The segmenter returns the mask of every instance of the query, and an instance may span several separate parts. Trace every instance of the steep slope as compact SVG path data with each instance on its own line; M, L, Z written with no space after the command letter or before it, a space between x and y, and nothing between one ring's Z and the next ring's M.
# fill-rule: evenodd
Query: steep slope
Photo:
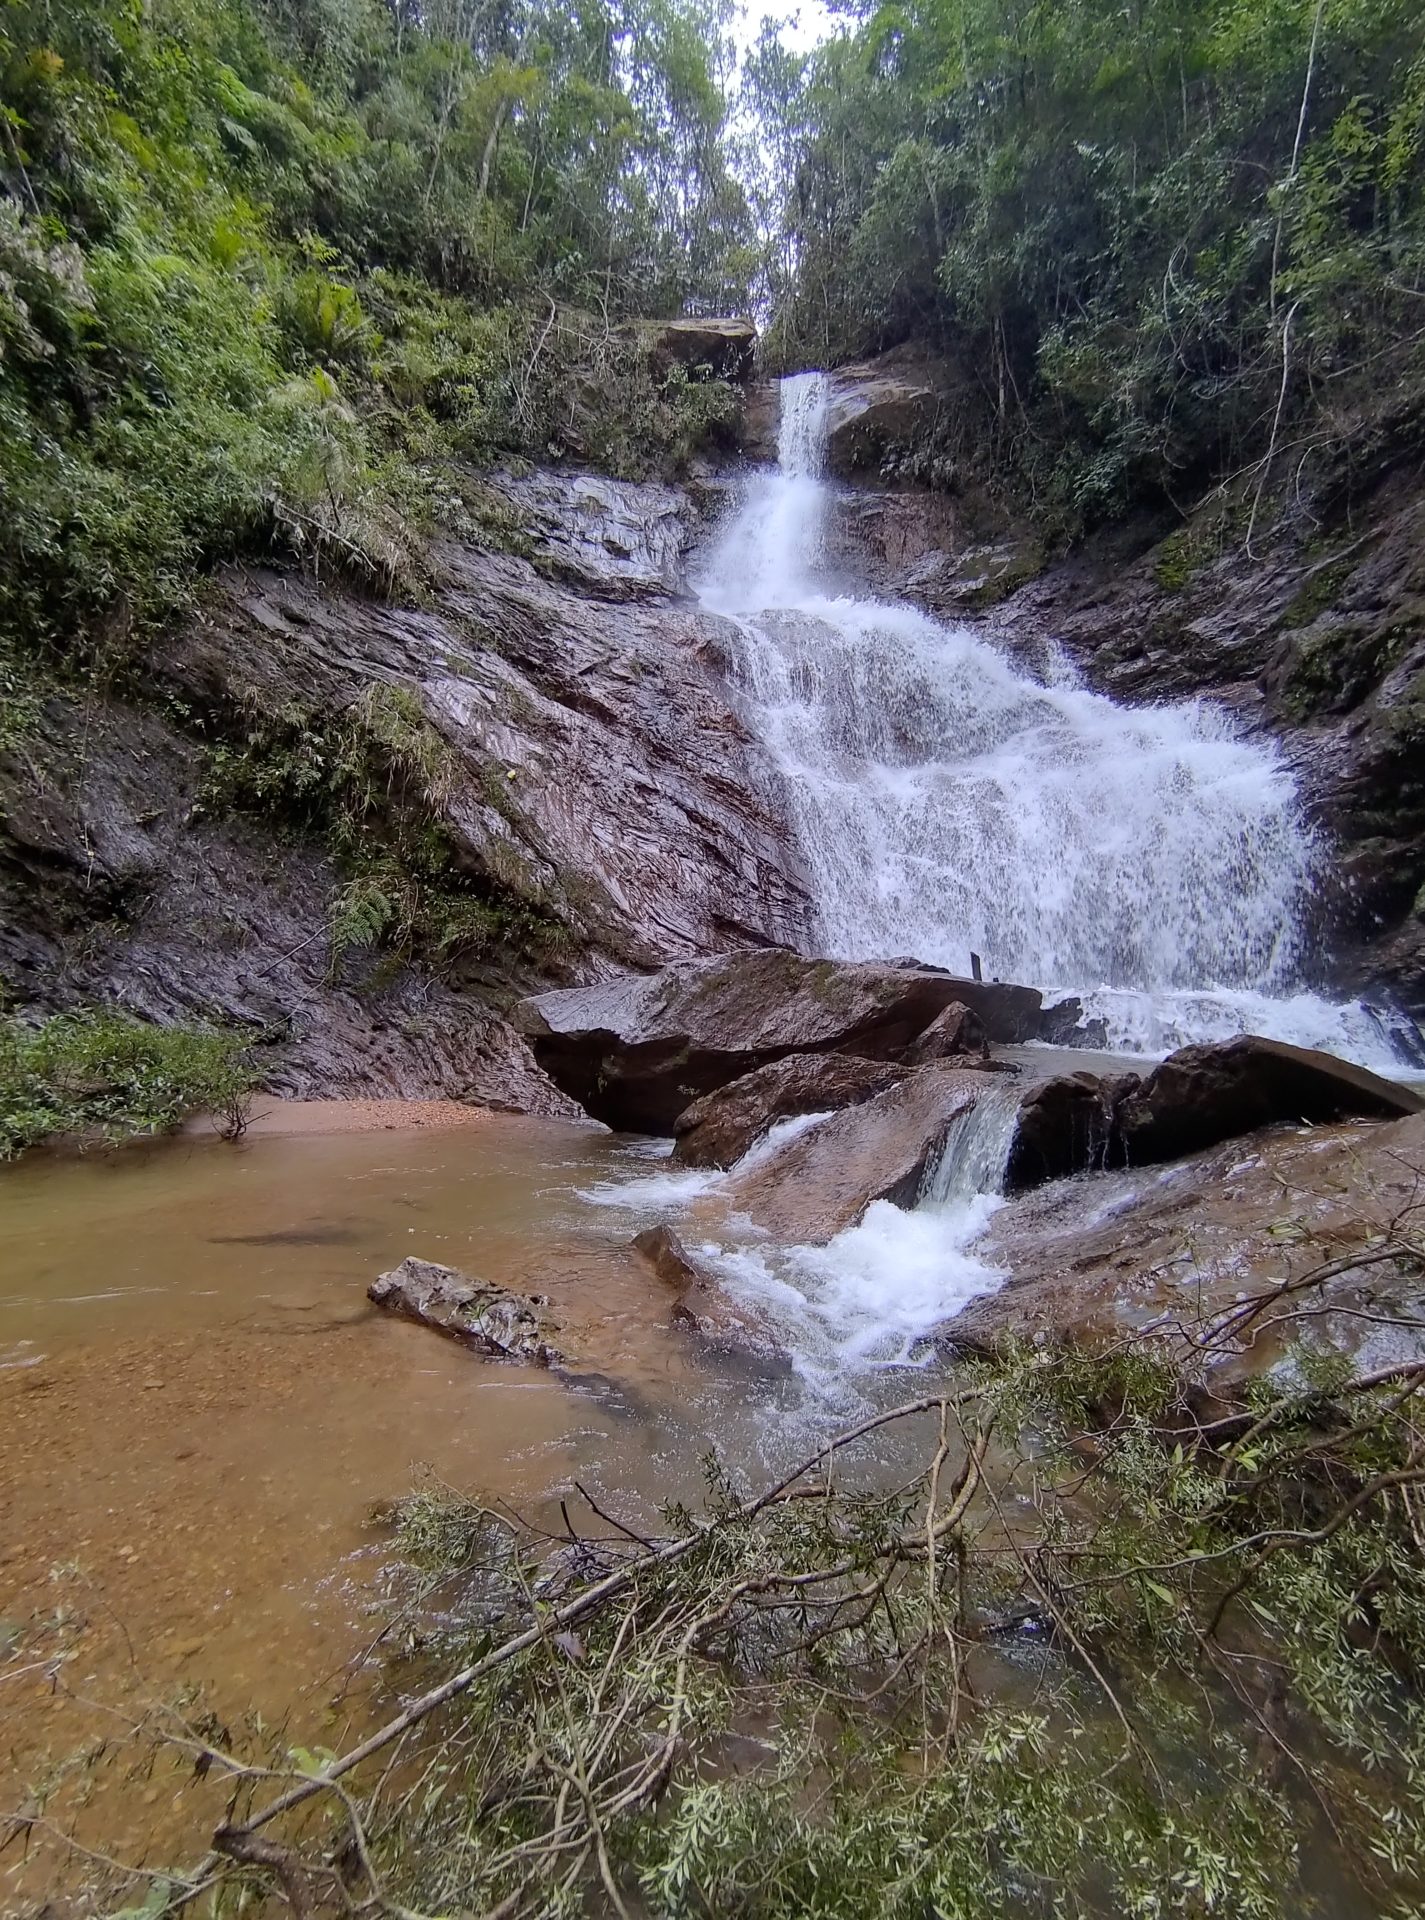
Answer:
M686 494L565 474L506 479L498 503L518 553L451 539L436 549L430 605L392 607L304 574L232 569L216 581L199 615L167 633L120 686L84 700L50 699L34 732L0 757L0 972L17 1001L40 1011L102 997L161 1020L209 1018L249 1027L274 1085L295 1091L448 1094L549 1110L563 1104L498 1015L510 991L748 943L795 942L807 910L767 772L717 680L723 625L678 595L679 564L693 518Z

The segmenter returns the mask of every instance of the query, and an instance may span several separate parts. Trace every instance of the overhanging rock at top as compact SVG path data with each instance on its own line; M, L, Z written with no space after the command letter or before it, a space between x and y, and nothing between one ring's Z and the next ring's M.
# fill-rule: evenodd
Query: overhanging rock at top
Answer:
M967 980L914 966L807 959L784 949L761 949L671 965L653 975L627 975L593 986L546 993L520 1002L512 1017L546 1072L594 1116L615 1128L666 1134L691 1101L765 1064L798 1053L842 1053L893 1061L945 1008L956 1001L975 1010L993 1041L1014 1042L1035 1037L1042 996L1031 988Z
M665 364L676 364L691 368L707 367L714 375L729 379L741 379L751 368L757 345L757 331L751 320L735 317L680 318L666 323L657 331L654 347L655 358Z

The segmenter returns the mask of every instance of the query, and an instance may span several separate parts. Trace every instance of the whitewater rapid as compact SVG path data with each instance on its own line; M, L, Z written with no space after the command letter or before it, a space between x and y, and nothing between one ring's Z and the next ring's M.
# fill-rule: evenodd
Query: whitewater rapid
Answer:
M778 769L819 917L817 950L848 960L907 955L965 974L978 953L988 976L1039 986L1051 1000L1073 994L1104 1024L1110 1049L1156 1055L1183 1044L1252 1030L1389 1068L1399 1059L1381 1016L1362 1005L1334 1005L1309 989L1303 975L1320 849L1306 820L1291 771L1272 742L1243 739L1227 715L1204 700L1130 709L1086 689L1063 659L1041 680L962 624L941 622L908 605L831 592L825 547L831 492L825 477L826 377L809 373L783 381L778 466L756 476L699 570L701 603L730 620L739 636L736 676L747 715Z

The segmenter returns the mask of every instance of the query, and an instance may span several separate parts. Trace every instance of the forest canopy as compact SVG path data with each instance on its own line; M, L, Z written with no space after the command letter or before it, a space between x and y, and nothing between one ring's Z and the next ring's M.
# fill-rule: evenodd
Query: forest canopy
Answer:
M0 15L0 686L13 706L19 652L112 642L172 612L203 568L243 550L314 555L388 586L449 493L442 465L515 451L635 474L678 463L716 412L717 396L649 368L626 324L633 316L757 309L770 371L837 362L913 339L942 362L957 404L906 471L951 486L966 468L1066 537L1145 501L1182 505L1235 474L1297 487L1419 427L1425 321L1425 26L1413 0L919 0L839 7L830 38L801 54L772 20L736 70L726 0L10 0Z
M1425 323L1425 16L1414 0L902 0L852 8L846 29L802 59L765 29L748 74L771 171L763 174L772 355L785 366L832 363L914 337L932 344L975 394L991 461L1018 479L1042 512L1069 528L1116 513L1143 493L1177 498L1254 460L1304 417L1306 446L1335 447L1358 427L1361 404L1417 399Z
M402 523L420 514L432 456L484 457L501 446L582 453L617 468L659 440L636 411L619 319L743 303L751 259L748 205L726 159L723 27L713 0L397 0L9 0L0 16L0 638L62 641L98 618L114 626L163 615L197 567L256 542L330 551L381 572L398 561ZM570 425L569 385L603 376L629 429L584 448Z

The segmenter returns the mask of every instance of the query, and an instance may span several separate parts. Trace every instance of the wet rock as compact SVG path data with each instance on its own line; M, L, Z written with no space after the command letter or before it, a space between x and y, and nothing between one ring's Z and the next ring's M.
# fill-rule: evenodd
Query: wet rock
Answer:
M1425 1010L1425 784L1425 497L1417 483L1418 425L1411 425L1391 472L1354 474L1351 501L1298 498L1300 536L1279 528L1247 554L1239 541L1222 539L1214 505L1170 528L1143 520L1108 530L1023 584L986 617L989 634L1015 656L1043 662L1065 653L1095 690L1132 704L1210 695L1249 729L1280 736L1309 810L1329 831L1337 853L1321 874L1318 907L1336 963L1335 987L1385 1002L1398 998L1418 1021ZM908 577L907 592L929 606L939 603Z
M592 473L536 470L528 474L501 473L496 488L513 510L523 537L546 569L579 589L612 600L671 597L682 587L682 560L695 526L687 492L655 483L616 482Z
M911 1044L902 1057L905 1064L914 1067L958 1056L987 1058L989 1054L989 1037L984 1023L977 1012L956 1000L945 1008Z
M1031 1089L1021 1104L1006 1172L1006 1191L1014 1192L1092 1168L1102 1168L1122 1152L1118 1116L1120 1102L1140 1086L1138 1075L1109 1079L1086 1071L1055 1077Z
M751 320L730 317L680 318L659 328L654 344L655 359L665 366L677 364L694 370L705 368L716 377L741 379L751 369L757 345L757 329Z
M1107 1021L1101 1017L1086 1018L1081 1000L1076 997L1068 997L1042 1009L1038 1037L1040 1041L1050 1045L1102 1050L1108 1047Z
M946 1324L947 1342L972 1351L994 1352L1015 1344L1119 1348L1126 1334L1150 1338L1157 1351L1229 1398L1251 1377L1267 1372L1298 1381L1300 1346L1338 1354L1357 1377L1425 1360L1421 1263L1407 1225L1425 1182L1425 1114L1394 1121L1326 1124L1307 1133L1282 1129L1224 1143L1165 1168L1120 1171L1039 1188L996 1213L976 1254L1005 1275L1002 1285ZM1229 1338L1226 1319L1256 1300L1263 1305Z
M716 1204L731 1214L744 1214L771 1237L786 1244L824 1244L858 1221L877 1199L913 1206L927 1174L936 1165L952 1124L972 1108L990 1083L982 1074L937 1064L923 1069L869 1101L835 1115L788 1144L769 1161L729 1178L716 1197Z
M776 382L754 382L744 387L736 428L737 443L744 454L753 461L771 463L776 462L780 427L780 388Z
M668 1133L689 1103L764 1065L795 1053L844 1053L877 1060L895 1060L946 1006L958 1001L977 1010L991 1036L1006 1040L1031 1037L1037 1024L1040 996L1034 989L960 980L946 974L861 963L810 960L783 949L739 952L716 960L679 963L651 976L626 976L591 987L553 992L522 1001L511 1015L544 1070L594 1117L627 1130Z
M827 427L827 461L832 470L846 474L867 469L878 470L889 448L904 444L933 423L943 399L944 370L905 348L867 362L843 365L829 376Z
M1007 1186L1012 1192L1086 1170L1163 1163L1279 1123L1322 1123L1357 1117L1392 1118L1420 1112L1425 1104L1417 1092L1329 1055L1254 1036L1243 1036L1228 1042L1182 1048L1146 1075L1100 1076L1086 1071L1055 1077L1031 1089L1023 1102L1008 1165Z
M765 1324L732 1301L713 1270L690 1253L675 1230L662 1225L639 1232L632 1244L661 1281L676 1292L672 1317L716 1345L748 1354L762 1361L786 1362L785 1351Z
M456 1340L487 1357L514 1360L543 1367L559 1362L563 1357L548 1339L558 1329L542 1314L547 1301L541 1296L523 1296L494 1285L475 1281L458 1270L412 1257L374 1281L367 1295L377 1305Z
M908 1070L895 1064L838 1054L799 1054L762 1067L699 1099L678 1116L674 1128L677 1142L672 1158L682 1166L730 1168L778 1121L805 1114L837 1111L870 1099L905 1078Z
M812 919L773 770L737 715L719 676L725 623L666 593L679 540L666 491L559 477L507 483L506 516L534 553L451 539L436 548L430 605L378 603L331 580L265 569L232 569L216 578L202 608L133 666L146 698L51 699L23 753L0 754L0 970L15 1002L39 1014L85 1001L116 1000L155 1021L221 1021L251 1032L268 1085L287 1094L457 1098L545 1114L575 1112L501 1015L511 991L750 944L799 942ZM398 696L434 738L444 764L429 807L462 883L495 909L487 941L442 955L438 974L376 946L332 954L332 901L349 876L310 830L281 815L284 768L311 767L310 730L341 724L373 697ZM215 740L234 758L254 736L276 794L269 808L231 811L211 794Z
M1277 1122L1333 1122L1350 1117L1395 1117L1421 1112L1425 1103L1417 1092L1333 1056L1254 1036L1244 1036L1222 1044L1186 1047L1164 1061L1118 1105L1118 1127L1127 1163L1137 1166L1170 1160Z

